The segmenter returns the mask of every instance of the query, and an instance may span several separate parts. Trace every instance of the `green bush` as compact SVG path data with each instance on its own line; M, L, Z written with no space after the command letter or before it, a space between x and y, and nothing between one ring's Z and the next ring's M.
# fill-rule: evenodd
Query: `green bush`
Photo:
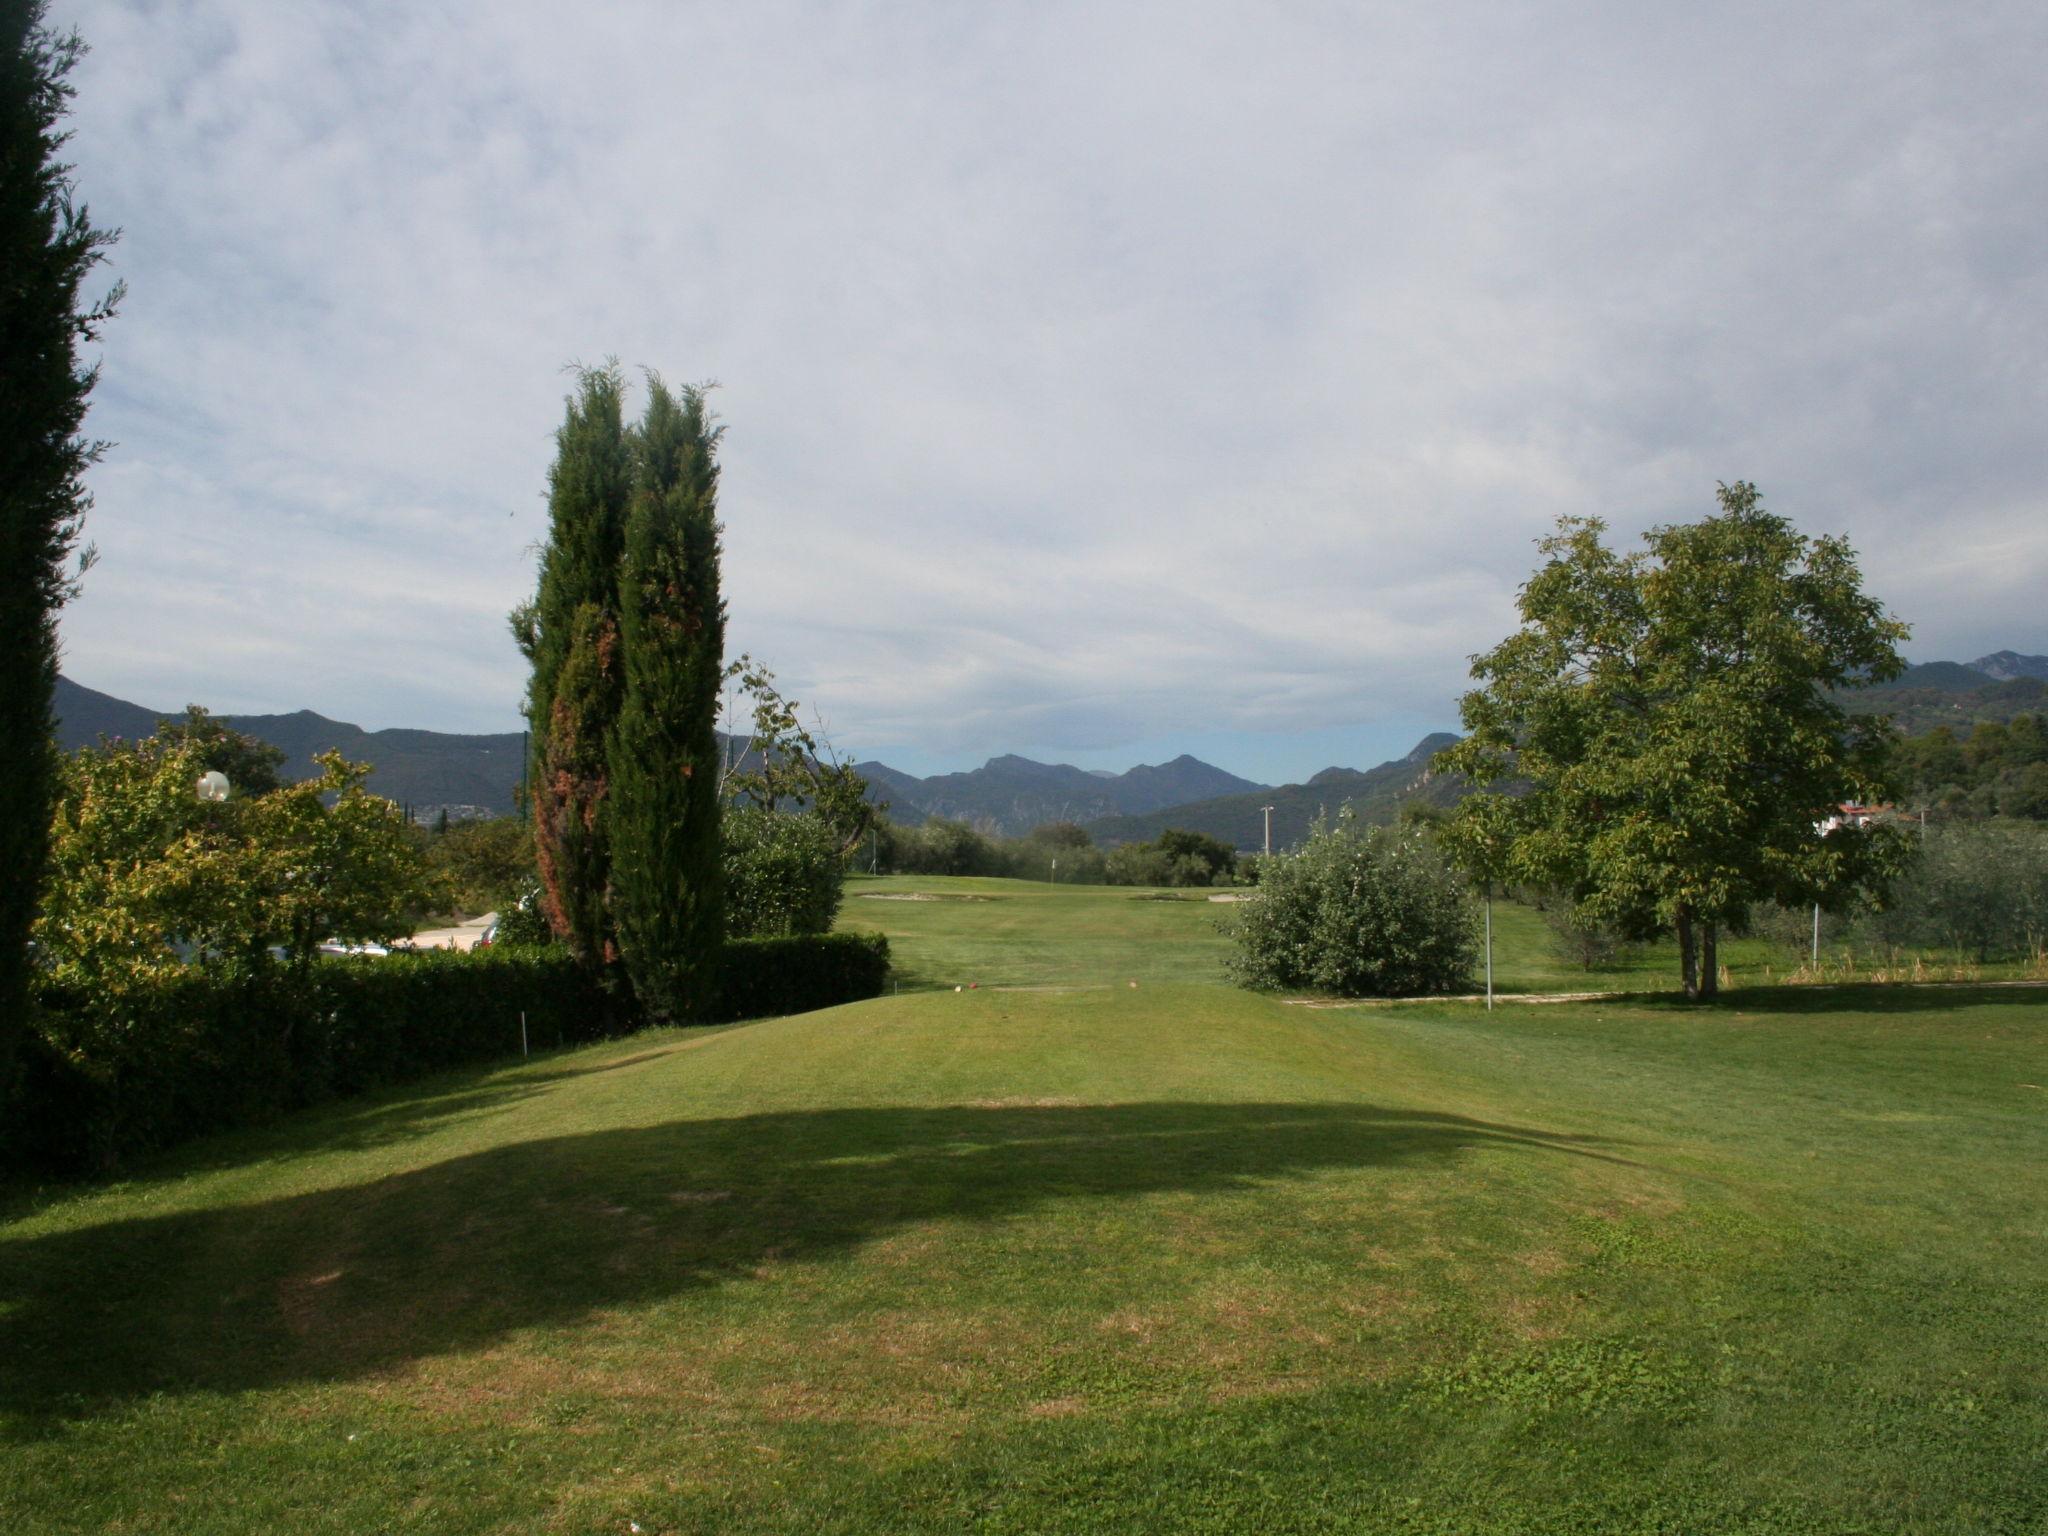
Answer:
M813 813L778 813L755 807L728 809L724 818L727 933L733 939L826 933L837 915L842 895L843 866L837 836L823 817Z
M1449 992L1468 985L1477 949L1477 927L1466 891L1426 838L1417 832L1378 827L1359 833L1346 812L1334 828L1319 820L1300 852L1261 861L1258 898L1241 904L1236 924L1237 949L1225 966L1239 984L1261 989L1304 988L1342 996L1405 996Z
M553 945L556 941L543 909L543 895L538 877L524 880L500 911L495 942L499 945L536 947Z
M878 996L886 985L890 963L887 939L879 934L833 933L729 940L723 951L718 1017L728 1020L774 1016L809 1011Z

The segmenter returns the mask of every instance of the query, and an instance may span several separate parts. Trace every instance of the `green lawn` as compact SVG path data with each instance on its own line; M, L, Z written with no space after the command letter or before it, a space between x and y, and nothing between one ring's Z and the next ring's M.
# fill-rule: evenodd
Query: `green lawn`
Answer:
M1708 1010L1642 997L1622 1003L1315 1009L1208 985L1220 952L1207 905L989 886L1010 901L871 904L930 990L794 1019L641 1037L433 1083L194 1146L106 1187L15 1198L0 1229L0 1531L1086 1532L2042 1532L2048 1509L2048 991L1745 991Z
M960 985L1061 986L1222 981L1235 902L1212 901L1210 891L1137 891L1121 887L1058 886L1013 880L919 876L886 876L849 879L839 926L888 935L903 992ZM1558 958L1540 913L1516 903L1501 900L1494 905L1496 990L1501 992L1660 991L1678 986L1677 946L1668 940L1640 948L1612 965L1591 971ZM1730 940L1720 951L1735 986L1781 980L1798 959L1762 940Z

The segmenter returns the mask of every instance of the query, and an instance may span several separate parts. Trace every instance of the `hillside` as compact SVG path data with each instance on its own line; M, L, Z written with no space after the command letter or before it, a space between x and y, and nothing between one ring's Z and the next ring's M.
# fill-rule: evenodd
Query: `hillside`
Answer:
M1897 680L1841 694L1842 705L1854 713L1889 713L1903 735L1918 735L1940 724L1967 729L1979 721L2006 723L2020 713L2037 713L2048 706L2048 678L2024 669L2039 662L2048 673L2048 658L2020 656L2002 651L1968 666L1945 661L1912 666ZM2009 675L2001 677L1985 668L1995 668Z
M372 764L367 787L428 817L446 807L458 816L464 813L510 814L521 773L521 734L468 735L399 728L370 731L307 710L289 714L222 717L231 727L273 745L286 754L283 776L303 779L317 774L314 754L337 749L350 760ZM67 751L96 743L102 735L135 739L153 734L159 717L183 714L183 708L152 710L59 678L56 692L57 740Z
M1301 842L1317 815L1334 814L1347 804L1368 824L1392 821L1404 801L1418 797L1438 806L1454 803L1462 793L1461 782L1430 774L1428 759L1458 738L1449 733L1432 733L1405 756L1364 771L1331 766L1304 783L1218 797L1148 814L1107 817L1085 824L1094 841L1105 846L1152 840L1169 827L1205 833L1243 851L1263 847L1266 806L1272 806L1272 845L1276 851Z
M1088 822L1106 817L1142 814L1193 801L1257 791L1263 787L1185 754L1163 765L1141 765L1118 775L1008 755L993 758L978 769L920 779L872 761L855 765L870 782L872 797L889 801L891 820L908 826L932 817L963 821L1014 835L1053 821Z

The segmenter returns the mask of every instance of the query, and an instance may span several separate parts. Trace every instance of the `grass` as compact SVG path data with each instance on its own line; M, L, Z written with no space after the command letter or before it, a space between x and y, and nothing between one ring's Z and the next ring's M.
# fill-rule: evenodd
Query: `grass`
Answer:
M0 1231L0 1522L10 1532L712 1531L2031 1532L2048 1526L2048 993L1750 988L1707 1010L1650 999L1477 1010L1461 1003L1329 1012L1204 984L1220 954L1211 906L947 886L1012 901L871 904L935 990L722 1031L666 1032L436 1081L193 1146L105 1187L15 1195Z
M849 880L839 926L889 936L901 991L948 989L956 985L1066 987L1222 981L1235 903L1210 901L1217 892L1136 890L1122 887L1061 886L1016 880L921 876L859 877ZM1590 969L1561 958L1539 911L1502 899L1493 905L1495 983L1497 992L1656 992L1677 987L1679 967L1675 942L1667 939L1631 949L1611 963ZM1804 957L1763 939L1724 940L1719 953L1733 987L1781 984L1801 967ZM1844 967L1839 956L1822 954L1827 981L1870 979L1871 965ZM1966 976L1986 980L2025 974L2025 966L1968 966ZM1955 967L1935 963L1928 975L1947 978Z

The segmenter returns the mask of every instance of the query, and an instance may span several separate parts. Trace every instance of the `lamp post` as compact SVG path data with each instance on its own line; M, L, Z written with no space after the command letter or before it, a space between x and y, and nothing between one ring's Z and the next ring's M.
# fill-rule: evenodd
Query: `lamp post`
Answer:
M1264 814L1264 856L1271 857L1271 816L1275 807L1271 805L1262 807Z

